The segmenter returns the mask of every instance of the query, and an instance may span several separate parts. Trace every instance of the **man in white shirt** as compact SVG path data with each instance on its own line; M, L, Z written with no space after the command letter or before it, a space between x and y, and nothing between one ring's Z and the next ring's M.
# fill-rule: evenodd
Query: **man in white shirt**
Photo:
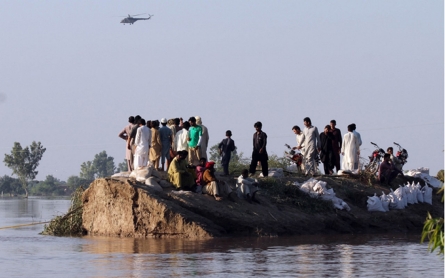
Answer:
M189 121L188 123L187 121L183 123L183 128L176 133L174 140L173 147L173 151L176 153L180 151L188 151L188 130L190 126Z
M356 136L358 141L359 147L362 145L361 135L356 130L356 125L357 124L353 123L351 124L354 135ZM359 157L360 156L358 156L356 161L354 165L354 169L358 169Z
M305 148L305 153L304 157L305 169L306 175L310 174L315 175L318 169L316 161L316 158L321 149L320 139L319 134L317 127L312 126L311 119L307 117L303 119L305 127L303 133L305 137L303 141L298 143L300 144L297 147L298 150L302 149L304 144Z
M343 142L341 150L342 155L344 156L342 165L342 169L347 170L352 170L350 171L357 169L354 165L358 165L358 160L360 152L359 147L359 141L357 137L353 132L353 128L352 125L348 125L348 131L344 136Z

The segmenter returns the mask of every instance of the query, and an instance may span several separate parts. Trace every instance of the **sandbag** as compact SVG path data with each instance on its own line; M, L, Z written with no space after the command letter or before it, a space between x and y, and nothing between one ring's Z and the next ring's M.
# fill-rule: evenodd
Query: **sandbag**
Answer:
M270 168L268 171L268 177L281 178L285 177L284 176L283 169L281 168ZM258 176L263 177L264 177L262 173Z
M155 191L162 192L163 190L161 186L157 185L148 185L146 186L155 190Z
M385 212L385 210L382 205L382 203L379 197L375 196L377 195L375 193L374 196L370 197L368 197L367 204L368 211L376 211Z
M156 185L160 186L159 185L155 178L154 177L150 177L146 179L145 182L146 185Z
M404 198L403 189L400 187L393 192L393 193L395 197L393 201L394 202L396 203L396 207L395 205L394 209L404 209L405 207L405 202Z
M153 168L152 173L151 175L158 178L162 178L161 174L155 169L154 170Z
M320 197L322 198L320 199L326 200L330 200L332 201L335 196L334 190L331 188L332 189L327 189L322 191Z
M341 199L337 197L333 197L332 200L331 200L335 208L337 209L349 211L351 210L348 204Z
M415 187L416 187L416 196L419 203L423 203L424 202L423 193L421 190L421 187L419 183L417 183Z
M425 185L422 189L424 200L424 202L429 204L432 205L432 190L433 192L432 188L427 185Z
M311 178L305 182L301 185L297 182L292 183L297 186L301 190L307 193L313 198L317 198L319 197L324 200L331 200L335 208L340 209L344 209L348 211L350 210L350 207L341 199L335 196L334 190L326 188L327 183L323 181L319 181L315 179Z
M381 203L382 201L382 206L385 211L389 211L390 198L382 191L382 195L380 197Z
M411 186L408 182L408 185L405 186L404 189L407 201L407 204L412 204L416 203L414 201L414 197ZM417 198L416 199L417 201Z
M121 173L116 173L111 176L111 177L115 178L120 177L129 178L130 174L130 172L119 172Z
M171 183L165 180L161 180L159 183L159 185L163 188L168 188L173 187L175 186Z
M134 178L134 180L137 176L136 170L134 170L130 173L129 178Z

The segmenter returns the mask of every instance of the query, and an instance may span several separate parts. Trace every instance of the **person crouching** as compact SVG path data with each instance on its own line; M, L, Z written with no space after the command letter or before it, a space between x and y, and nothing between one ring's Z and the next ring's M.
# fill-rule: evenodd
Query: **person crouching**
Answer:
M175 186L177 190L192 190L195 183L193 176L189 171L187 167L187 163L186 159L188 152L186 151L178 151L176 157L172 161L168 170L168 177L169 181Z
M248 176L249 172L248 169L244 169L241 175L239 176L236 184L237 188L237 194L238 198L247 200L250 204L253 201L257 203L261 203L255 198L255 196L258 190L258 183L256 179L250 178Z
M211 161L206 163L206 169L203 175L203 183L204 185L202 189L202 193L207 194L213 196L217 201L221 201L225 197L227 196L229 200L234 201L231 195L232 191L229 185L222 181L216 179L214 166L215 162Z

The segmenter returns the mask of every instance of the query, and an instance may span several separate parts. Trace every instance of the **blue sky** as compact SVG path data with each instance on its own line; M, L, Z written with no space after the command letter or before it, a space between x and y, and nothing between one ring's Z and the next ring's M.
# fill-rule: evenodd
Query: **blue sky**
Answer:
M303 118L309 116L320 131L334 118L344 135L349 123L356 123L363 140L362 155L367 156L372 150L371 140L386 149L395 141L407 149L410 156L405 169L428 167L434 175L444 164L444 1L145 1L2 1L0 34L3 39L0 45L0 125L3 135L0 139L0 153L9 153L15 141L28 146L33 140L41 142L47 149L39 167L39 180L50 174L62 180L79 173L81 163L93 159L95 154L105 150L120 163L124 157L124 142L116 136L126 124L128 116L139 114L146 119L201 116L210 133L210 146L218 143L230 128L239 150L250 157L254 122L261 121L269 138L268 152L282 156L285 143L296 144L291 128L294 124L303 127ZM151 20L137 22L132 26L120 24L121 16L140 13L155 14ZM1 163L0 176L12 173Z

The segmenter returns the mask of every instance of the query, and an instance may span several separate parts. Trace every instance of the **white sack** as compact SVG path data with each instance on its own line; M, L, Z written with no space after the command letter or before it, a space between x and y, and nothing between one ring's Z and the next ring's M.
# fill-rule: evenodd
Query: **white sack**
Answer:
M424 202L429 204L432 205L432 190L433 192L432 188L427 185L425 185L422 189L424 200Z
M165 180L161 180L159 183L162 188L167 188L174 187L173 184Z
M382 203L379 197L375 196L377 195L375 193L374 196L370 197L368 197L367 204L368 211L376 211L385 212L385 210L382 205Z
M397 206L393 209L403 209L405 208L405 204L404 195L402 187L400 187L394 191L395 198L394 203L396 199L397 201Z
M383 192L382 191L382 196L381 194L380 199L382 203L382 207L383 207L385 211L389 211L390 198Z
M116 173L111 176L112 177L116 178L117 177L121 177L128 178L130 176L130 172L119 172L121 173Z

